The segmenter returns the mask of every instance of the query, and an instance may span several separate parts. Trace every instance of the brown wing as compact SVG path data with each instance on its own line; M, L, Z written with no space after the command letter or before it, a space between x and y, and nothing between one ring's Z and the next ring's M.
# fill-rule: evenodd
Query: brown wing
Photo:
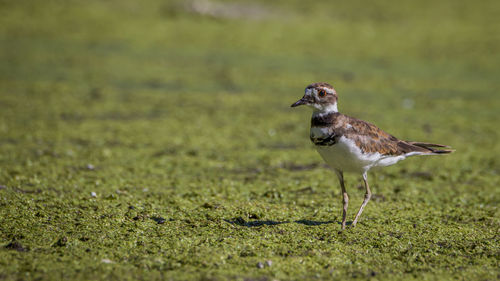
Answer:
M362 151L372 153L379 152L383 155L401 155L412 152L435 153L449 153L444 150L437 150L432 147L445 147L440 145L403 141L387 133L376 126L370 123L344 115L338 115L334 122L335 135L342 135L354 141L358 147L360 147Z

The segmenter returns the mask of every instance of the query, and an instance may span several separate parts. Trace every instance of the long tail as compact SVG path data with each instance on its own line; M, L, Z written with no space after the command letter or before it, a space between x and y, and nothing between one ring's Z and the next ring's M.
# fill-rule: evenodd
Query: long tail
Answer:
M446 145L428 143L420 142L407 141L408 144L423 148L429 150L430 153L439 154L448 154L453 152L456 151L452 149L448 149L451 147ZM440 148L449 148L447 149L438 149Z

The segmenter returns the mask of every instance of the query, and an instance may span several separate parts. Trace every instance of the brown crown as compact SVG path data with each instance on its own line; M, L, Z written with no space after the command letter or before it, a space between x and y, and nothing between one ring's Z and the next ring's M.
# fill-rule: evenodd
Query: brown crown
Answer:
M334 89L331 85L325 82L316 82L318 83L313 83L307 86L306 89L321 87L327 88Z

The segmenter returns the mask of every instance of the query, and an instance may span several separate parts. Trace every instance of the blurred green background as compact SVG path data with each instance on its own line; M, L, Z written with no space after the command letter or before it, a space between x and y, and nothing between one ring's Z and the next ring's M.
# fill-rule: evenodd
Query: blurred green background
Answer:
M53 279L289 280L294 279L445 279L491 280L500 278L499 217L499 146L500 6L496 1L202 1L3 1L0 7L0 280ZM370 175L374 194L357 227L340 234L341 196L335 176L327 169L309 141L309 110L288 108L302 95L306 84L322 81L332 84L339 94L340 112L370 121L400 138L449 144L458 151L445 157L414 158ZM363 198L359 175L346 176L350 197L350 221Z

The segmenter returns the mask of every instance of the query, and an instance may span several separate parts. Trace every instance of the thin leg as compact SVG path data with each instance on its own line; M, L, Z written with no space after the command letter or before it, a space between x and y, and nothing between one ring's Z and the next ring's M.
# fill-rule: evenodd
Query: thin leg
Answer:
M341 186L343 198L343 206L342 223L341 228L342 230L345 229L346 225L346 220L348 205L349 198L345 188L344 181L343 172L339 170L335 170L335 171L337 175Z
M363 179L366 191L364 199L362 204L352 224L353 228L355 226L357 222L365 207L370 199L372 194L367 180L367 172L363 173Z

